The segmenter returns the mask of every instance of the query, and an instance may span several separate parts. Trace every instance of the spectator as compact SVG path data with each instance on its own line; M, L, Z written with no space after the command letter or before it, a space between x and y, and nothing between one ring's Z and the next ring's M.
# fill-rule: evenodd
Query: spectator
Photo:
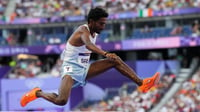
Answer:
M182 26L178 25L175 25L177 26L173 29L172 30L170 34L173 36L179 35L183 33L183 31Z
M146 33L151 32L153 30L146 24L142 30L141 31L141 32Z
M118 13L124 11L137 11L146 9L150 8L157 11L160 10L168 10L176 8L198 7L200 6L200 0L193 0L195 1L189 0L97 0L93 1L89 0L73 0L75 1L67 0L17 0L16 13L19 17L41 17L60 16L82 15L86 15L91 7L96 7L98 6L105 7L109 13Z
M195 20L192 25L192 37L196 37L200 36L200 29L199 22L196 20Z
M200 85L199 79L200 81L200 70L198 70L192 77L191 79L183 83L181 88L180 89L173 97L169 102L170 103L165 104L161 109L162 110L164 110L168 112L170 111L177 112L198 112L200 108L200 93L199 89Z
M8 37L6 39L8 44L12 46L15 45L16 45L16 37L13 33L9 33Z
M74 15L81 15L81 11L79 7L77 6L75 6L74 9L73 13L74 11Z
M60 68L62 64L62 60L58 59L57 59L56 63L51 70L51 75L55 77L58 77L59 76L61 71L60 72Z
M134 90L129 94L124 95L120 96L115 96L111 99L107 100L106 99L97 103L88 104L84 104L88 106L89 107L80 107L79 109L75 109L75 111L79 110L82 111L113 111L132 112L147 112L155 105L156 105L168 90L171 86L175 78L175 75L170 73L171 74L165 73L161 79L161 83L159 83L159 85L151 89L151 91L147 93L143 94L136 90ZM161 110L168 110L168 108L165 108ZM121 91L125 91L124 89ZM128 91L128 86L127 89Z

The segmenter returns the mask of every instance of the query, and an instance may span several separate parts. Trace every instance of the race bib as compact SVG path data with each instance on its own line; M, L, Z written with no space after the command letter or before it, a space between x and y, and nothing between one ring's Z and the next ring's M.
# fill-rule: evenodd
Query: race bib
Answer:
M84 66L85 66L89 63L90 53L79 53L78 59L78 63Z
M68 72L72 72L73 70L72 66L64 66L64 73Z

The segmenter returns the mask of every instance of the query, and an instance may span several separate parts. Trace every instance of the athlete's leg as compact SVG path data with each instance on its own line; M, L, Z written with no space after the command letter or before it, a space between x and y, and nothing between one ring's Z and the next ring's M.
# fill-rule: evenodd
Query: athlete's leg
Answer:
M135 82L136 84L140 86L141 84L142 86L142 79L140 79L134 71L133 69L132 69L126 64L118 57L118 59L116 60L105 59L99 60L91 64L86 78L87 79L91 78L100 74L101 73L102 73L109 69L114 67L115 68L123 75L129 78Z
M56 93L45 93L42 91L40 91L36 92L36 95L38 98L41 97L57 105L65 105L67 103L69 95L70 95L71 89L74 82L72 78L70 77L72 76L66 75L65 75L62 80L61 83L59 90L58 96Z

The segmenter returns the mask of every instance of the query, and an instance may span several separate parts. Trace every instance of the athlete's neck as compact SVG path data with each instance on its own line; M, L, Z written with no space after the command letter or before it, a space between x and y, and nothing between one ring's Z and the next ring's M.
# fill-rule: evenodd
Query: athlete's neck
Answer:
M89 31L92 37L95 37L95 31L94 31L92 26L88 24L87 23L89 30Z

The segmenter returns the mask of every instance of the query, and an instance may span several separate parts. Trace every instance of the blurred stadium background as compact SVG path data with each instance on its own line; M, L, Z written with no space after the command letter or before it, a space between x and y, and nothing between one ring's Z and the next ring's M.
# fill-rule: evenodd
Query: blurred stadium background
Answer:
M200 71L199 67L200 43L200 0L0 0L0 69L1 87L0 91L1 97L0 110L5 111L70 111L111 111L134 112L200 112ZM98 47L117 54L143 78L153 75L157 71L162 73L161 82L149 92L144 94L136 90L136 85L128 79L122 76L116 71L112 69L97 77L88 81L86 86L73 89L67 106L57 106L41 99L32 102L24 108L19 105L20 98L25 92L36 86L41 87L44 91L57 92L60 83L59 72L62 62L60 59L60 54L65 46L66 41L77 26L86 22L85 18L90 8L98 6L104 7L110 14L106 28L99 36L97 43ZM92 53L92 61L103 58L103 57Z

